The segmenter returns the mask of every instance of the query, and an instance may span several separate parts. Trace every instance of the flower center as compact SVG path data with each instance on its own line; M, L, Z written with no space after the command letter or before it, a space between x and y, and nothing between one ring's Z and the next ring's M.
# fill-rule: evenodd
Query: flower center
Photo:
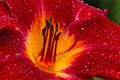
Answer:
M54 28L54 26L53 26L52 22L52 18L51 16L49 20L46 20L46 26L42 29L43 43L42 48L38 56L38 62L44 66L46 66L46 67L51 64L54 64L56 60L56 54L58 41L60 36L61 32L58 32L58 26L59 26L57 22Z
M55 23L52 21L52 17L50 17L45 23L45 19L48 18L44 16L40 17L42 16L38 14L35 18L31 25L31 29L28 32L26 44L26 50L25 50L28 57L34 64L37 67L41 70L48 73L55 73L56 76L67 77L71 76L70 75L62 71L65 69L69 67L71 67L72 63L77 59L75 58L81 55L79 54L85 50L85 48L83 42L78 40L80 38L76 39L76 36L68 33L69 32L60 28L58 23L53 24ZM61 33L62 31L62 35ZM44 26L46 27L43 27Z

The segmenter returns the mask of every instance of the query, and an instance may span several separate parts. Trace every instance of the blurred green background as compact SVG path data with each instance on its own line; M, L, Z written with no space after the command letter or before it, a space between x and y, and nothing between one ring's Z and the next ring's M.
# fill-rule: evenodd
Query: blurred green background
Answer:
M94 6L101 9L106 9L104 8L108 9L109 12L108 17L113 21L119 24L120 24L120 0L84 0L84 2L89 4L90 5Z

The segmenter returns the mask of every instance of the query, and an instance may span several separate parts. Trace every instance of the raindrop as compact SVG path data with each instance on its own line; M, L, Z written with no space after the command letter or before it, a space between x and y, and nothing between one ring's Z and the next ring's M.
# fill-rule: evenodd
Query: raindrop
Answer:
M8 16L4 15L3 15L4 18Z
M91 64L94 65L93 61Z
M101 54L101 56L104 56L104 54Z
M85 52L88 54L90 54L90 51Z
M17 41L19 41L19 38L17 38Z
M8 70L11 70L9 69L11 68L7 67Z
M58 5L56 5L55 7L57 10L58 6Z
M16 65L18 64L14 64L14 67L18 66Z
M86 69L87 73L89 70L90 69Z
M10 6L10 10L11 9L14 7Z
M120 51L118 51L118 54L120 54Z
M86 14L89 16L92 14L90 13Z
M15 56L20 56L21 54L20 53L16 53Z
M19 31L19 28L17 27L14 28L18 31Z
M29 9L29 12L32 12L32 9Z
M81 72L84 72L82 69Z
M109 72L113 73L115 71L112 70Z
M10 55L6 55L5 58L11 57L10 56Z
M107 69L105 72L108 73Z
M80 2L85 2L82 0L77 0Z
M85 68L87 68L87 65L85 65Z
M99 37L101 35L97 34L96 37Z
M82 30L84 30L83 26L81 29Z
M119 78L119 75L115 76L118 78Z
M106 42L102 44L105 46L108 45Z
M32 71L28 72L31 73L35 73Z
M71 1L71 3L74 3L74 1Z
M90 65L90 62L86 63L89 65Z
M13 74L12 70L10 73Z
M120 74L120 72L116 72L119 74Z
M93 57L92 53L90 56L91 57Z
M74 3L73 6L74 9L76 7Z
M109 58L112 58L112 55L109 55Z
M63 26L67 25L65 24L67 23L63 23Z
M63 1L59 0L57 1L60 3Z

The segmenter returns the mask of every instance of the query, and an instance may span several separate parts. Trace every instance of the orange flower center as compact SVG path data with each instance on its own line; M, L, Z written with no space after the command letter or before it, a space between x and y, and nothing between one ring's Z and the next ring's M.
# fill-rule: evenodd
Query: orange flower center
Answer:
M51 16L49 20L46 20L46 26L42 29L43 43L42 49L39 54L38 57L40 57L39 60L40 63L42 63L42 65L47 66L50 64L54 64L56 59L56 51L59 38L59 37L61 33L62 32L58 32L58 24L57 22L55 28L52 24L52 18Z
M75 61L76 57L80 56L80 53L84 51L85 50L85 46L83 46L83 41L77 41L79 40L74 37L76 37L75 35L71 35L66 31L61 28L58 23L54 23L54 21L52 21L52 17L49 18L49 20L47 20L48 16L43 15L42 17L38 12L38 14L33 21L31 25L31 29L28 32L28 34L26 40L26 53L28 57L34 64L37 67L41 70L50 73L55 73L57 77L58 76L67 77L71 76L61 70L63 70L71 66L72 65L71 63Z

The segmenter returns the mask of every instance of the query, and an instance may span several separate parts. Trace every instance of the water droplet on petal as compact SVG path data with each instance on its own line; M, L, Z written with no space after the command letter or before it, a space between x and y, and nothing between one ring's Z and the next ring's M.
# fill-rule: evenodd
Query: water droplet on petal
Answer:
M82 30L84 30L83 26L81 29Z
M6 55L5 58L9 58L10 56L11 55Z
M29 9L29 12L32 12L32 9Z
M63 26L67 25L65 24L67 23L63 23Z
M20 56L21 54L20 53L16 53L15 56Z

